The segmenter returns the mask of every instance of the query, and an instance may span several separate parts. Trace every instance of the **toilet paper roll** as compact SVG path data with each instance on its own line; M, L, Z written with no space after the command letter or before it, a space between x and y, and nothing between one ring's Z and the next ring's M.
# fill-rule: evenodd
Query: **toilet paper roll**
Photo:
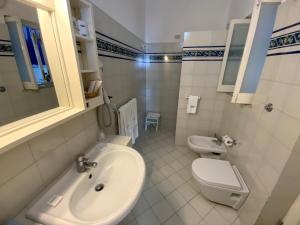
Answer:
M233 139L227 135L224 135L222 138L223 142L225 146L229 147L233 146Z

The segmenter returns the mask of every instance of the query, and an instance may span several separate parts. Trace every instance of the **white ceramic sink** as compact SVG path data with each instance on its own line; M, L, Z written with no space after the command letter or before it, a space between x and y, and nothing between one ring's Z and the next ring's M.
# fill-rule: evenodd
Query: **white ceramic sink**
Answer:
M187 142L188 142L188 146L194 151L200 154L211 153L217 153L222 154L227 152L227 151L223 143L219 144L215 143L217 139L213 137L200 136L192 135L194 136L189 136Z
M86 155L89 159L98 163L97 167L84 173L77 173L75 165L69 170L47 191L33 205L26 214L29 218L45 225L109 225L118 224L133 208L139 197L143 187L145 176L145 167L144 160L136 150L125 146L110 144L98 144ZM49 203L53 198L60 202L55 206L50 206ZM101 191L96 191L95 188L99 184L104 186Z

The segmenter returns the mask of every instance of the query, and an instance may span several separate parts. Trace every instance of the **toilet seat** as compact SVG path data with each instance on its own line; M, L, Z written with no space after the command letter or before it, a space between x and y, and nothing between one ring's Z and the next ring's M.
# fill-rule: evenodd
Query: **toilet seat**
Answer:
M239 180L232 167L228 161L219 160L206 158L200 158L193 161L192 165L192 169L194 176L195 176L201 181L209 185L219 187L235 190L241 190L242 186Z

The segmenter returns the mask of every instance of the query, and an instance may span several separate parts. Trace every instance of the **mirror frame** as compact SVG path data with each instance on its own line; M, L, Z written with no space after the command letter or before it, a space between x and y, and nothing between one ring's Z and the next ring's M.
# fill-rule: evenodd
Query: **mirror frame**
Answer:
M80 75L76 59L76 48L73 44L72 30L68 8L68 0L16 0L19 2L37 8L37 12L41 31L43 35L43 39L54 85L59 105L58 107L8 124L0 127L0 154L2 154L10 149L39 135L42 133L71 119L85 111L85 102L83 84Z

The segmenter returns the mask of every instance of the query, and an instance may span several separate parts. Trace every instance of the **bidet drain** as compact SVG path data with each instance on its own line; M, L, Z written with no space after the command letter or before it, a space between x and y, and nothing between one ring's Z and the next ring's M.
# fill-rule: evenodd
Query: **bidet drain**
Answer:
M104 184L97 184L95 188L95 191L98 192L102 191L104 188Z

